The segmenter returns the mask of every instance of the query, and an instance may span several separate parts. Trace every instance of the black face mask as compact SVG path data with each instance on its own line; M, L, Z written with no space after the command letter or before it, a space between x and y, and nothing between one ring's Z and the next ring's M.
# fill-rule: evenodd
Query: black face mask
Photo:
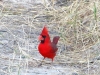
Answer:
M46 36L42 35L41 35L43 38L43 40L41 40L41 43L44 43L45 41Z

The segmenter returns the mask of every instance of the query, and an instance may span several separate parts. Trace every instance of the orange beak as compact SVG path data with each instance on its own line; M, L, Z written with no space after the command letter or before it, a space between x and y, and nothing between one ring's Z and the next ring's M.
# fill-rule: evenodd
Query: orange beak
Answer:
M39 41L44 40L42 36L40 35L38 38Z

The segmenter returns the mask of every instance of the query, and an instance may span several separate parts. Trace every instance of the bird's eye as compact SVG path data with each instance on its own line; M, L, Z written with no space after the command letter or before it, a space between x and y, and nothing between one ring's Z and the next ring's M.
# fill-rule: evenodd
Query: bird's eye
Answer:
M44 35L41 36L44 38L46 38L46 36Z

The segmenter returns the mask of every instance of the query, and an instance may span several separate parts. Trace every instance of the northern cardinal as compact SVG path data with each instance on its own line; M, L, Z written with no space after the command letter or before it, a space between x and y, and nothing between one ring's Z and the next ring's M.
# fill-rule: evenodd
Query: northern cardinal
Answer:
M39 37L40 42L38 46L39 53L44 57L43 61L45 58L49 58L52 59L52 63L53 61L53 60L56 55L57 49L58 51L57 44L60 37L58 36L56 36L54 37L52 42L51 42L49 34L47 29L45 25Z

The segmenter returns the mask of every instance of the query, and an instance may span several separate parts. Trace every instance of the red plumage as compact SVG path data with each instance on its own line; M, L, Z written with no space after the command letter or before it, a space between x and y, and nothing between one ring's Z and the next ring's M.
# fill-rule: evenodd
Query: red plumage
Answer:
M38 46L39 53L45 58L43 59L48 58L52 59L52 62L54 58L58 49L57 46L58 41L60 37L58 36L56 36L54 37L52 42L51 43L50 37L48 33L48 31L46 27L44 25L44 27L39 37L40 42Z

